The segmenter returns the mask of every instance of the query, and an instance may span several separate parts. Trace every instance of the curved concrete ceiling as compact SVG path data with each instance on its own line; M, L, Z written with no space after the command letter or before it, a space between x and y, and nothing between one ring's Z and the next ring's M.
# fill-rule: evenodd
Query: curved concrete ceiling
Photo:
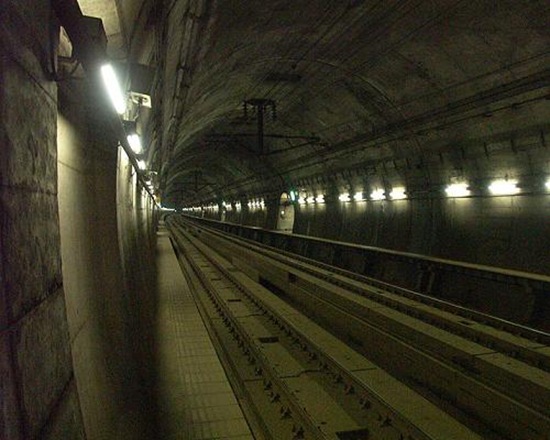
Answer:
M550 36L548 1L530 0L471 1L459 0L356 0L342 1L320 0L222 0L179 0L165 2L157 35L156 78L151 133L153 167L159 171L164 203L182 205L280 192L292 185L323 185L326 179L336 180L338 185L354 185L354 179L387 179L421 187L445 181L460 170L479 178L486 174L533 173L545 171L528 164L500 161L489 163L471 162L490 145L540 137L549 122ZM264 99L274 101L276 112L268 105L265 111L263 151L259 145L256 107L252 102L245 113L243 102Z

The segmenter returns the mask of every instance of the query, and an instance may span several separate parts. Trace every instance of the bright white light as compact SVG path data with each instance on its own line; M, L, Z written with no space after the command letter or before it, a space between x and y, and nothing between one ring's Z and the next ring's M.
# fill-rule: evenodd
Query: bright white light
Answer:
M145 170L146 168L146 166L145 161L141 160L137 162L138 164L139 169L141 170Z
M455 184L451 184L446 187L445 191L448 197L465 197L470 196L471 192L468 188L468 184L466 183L457 183Z
M132 150L135 154L140 154L142 150L142 145L140 139L140 137L136 134L131 134L127 136L127 138L128 142Z
M304 197L300 197L298 200L299 205L300 204L304 204L306 203L306 199Z
M344 193L340 195L339 196L339 201L344 202L348 202L352 199L350 199L350 194L348 193Z
M513 180L497 180L493 181L489 187L490 192L494 195L512 195L516 194L520 192L520 190L517 186L517 181Z
M546 189L550 191L550 179L545 183Z
M325 201L325 196L321 194L322 195L318 195L315 199L315 202L318 203L324 203Z
M372 192L370 196L372 200L384 200L386 197L383 189L376 189L376 190Z
M394 188L390 194L390 198L393 200L399 200L406 199L405 188L403 187L397 187L399 188Z
M126 100L122 92L115 72L113 68L110 64L106 64L101 67L101 72L105 86L107 90L114 107L118 114L124 114L126 107Z
M313 196L311 196L307 198L306 201L309 205L309 203L314 203L315 201L315 197Z
M360 201L364 200L363 193L364 192L356 192L353 197L353 200L356 201Z
M289 196L290 196L290 200L294 202L295 200L296 202L296 192L292 190L291 189Z

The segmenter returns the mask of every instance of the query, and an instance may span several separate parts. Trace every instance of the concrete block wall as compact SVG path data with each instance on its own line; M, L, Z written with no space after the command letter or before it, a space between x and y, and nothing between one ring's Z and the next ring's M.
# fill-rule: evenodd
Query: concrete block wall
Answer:
M3 0L0 9L0 358L0 439L18 440L41 439L126 439L155 438L155 369L153 332L155 315L153 253L155 215L150 199L136 197L137 185L119 168L117 143L88 93L93 89L86 80L53 82L51 49L56 46L59 30L48 0ZM130 188L135 193L124 211L120 209L127 192L117 199L117 189Z
M57 30L51 19L50 1L4 0L0 9L0 186L0 252L1 256L0 327L0 438L9 440L44 438L85 438L72 365L61 262L57 188L56 144L57 88L48 75L51 43Z

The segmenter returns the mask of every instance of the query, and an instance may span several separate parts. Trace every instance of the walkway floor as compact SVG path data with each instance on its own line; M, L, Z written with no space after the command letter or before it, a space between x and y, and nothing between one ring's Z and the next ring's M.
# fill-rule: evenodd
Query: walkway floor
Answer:
M159 380L161 422L164 430L159 438L170 440L181 439L213 439L254 440L221 365L179 265L165 229L161 228L158 234L157 255L159 304L159 324L157 337L159 342Z

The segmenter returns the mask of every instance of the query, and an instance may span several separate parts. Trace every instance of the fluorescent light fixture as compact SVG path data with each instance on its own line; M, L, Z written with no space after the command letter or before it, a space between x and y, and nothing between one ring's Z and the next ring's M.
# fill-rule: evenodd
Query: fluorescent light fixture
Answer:
M494 195L512 195L517 194L521 191L517 186L517 180L494 180L489 187L489 191Z
M127 139L130 146L132 150L135 154L140 154L142 150L142 146L139 135L138 135L134 133L127 136Z
M313 196L311 196L307 198L306 201L308 203L314 203L315 201L315 197Z
M384 200L386 197L383 189L377 189L373 191L370 196L372 200Z
M315 199L315 202L318 203L324 203L325 201L325 196L321 194L322 195L318 195Z
M399 187L397 188L393 188L392 192L390 194L390 198L393 200L399 200L406 199L405 188L403 187Z
M146 166L145 161L141 160L140 160L138 161L137 162L138 166L140 170L145 170L146 168Z
M290 200L293 202L295 202L297 198L296 193L295 191L291 190L289 194Z
M106 64L101 67L101 72L105 86L115 109L119 115L123 115L126 109L126 100L121 90L119 82L115 72L111 64Z
M339 196L339 201L344 202L349 202L351 200L350 195L349 193L344 193L340 195Z
M356 192L353 197L353 200L356 201L360 201L364 200L363 193L364 192Z
M456 184L451 184L446 187L445 191L448 197L465 197L470 196L471 192L468 188L468 184L466 183L454 183Z

